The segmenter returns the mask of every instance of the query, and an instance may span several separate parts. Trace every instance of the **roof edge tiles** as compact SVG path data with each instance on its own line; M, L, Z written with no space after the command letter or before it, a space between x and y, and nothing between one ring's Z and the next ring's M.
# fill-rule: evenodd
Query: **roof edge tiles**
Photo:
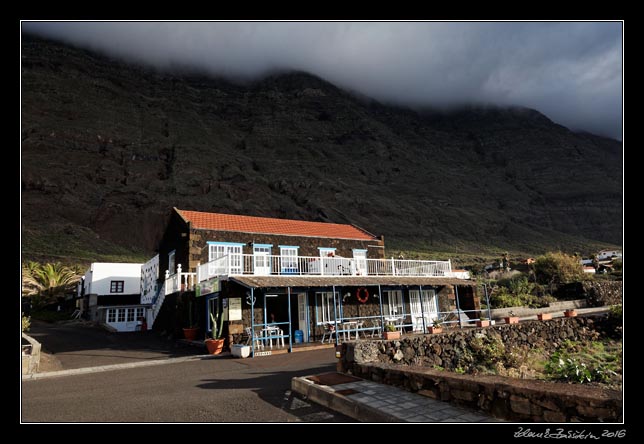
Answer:
M239 232L259 234L330 238L358 240L377 240L377 237L365 230L350 224L342 224L284 219L216 213L182 210L175 207L174 209L184 221L191 223L192 228L209 230Z

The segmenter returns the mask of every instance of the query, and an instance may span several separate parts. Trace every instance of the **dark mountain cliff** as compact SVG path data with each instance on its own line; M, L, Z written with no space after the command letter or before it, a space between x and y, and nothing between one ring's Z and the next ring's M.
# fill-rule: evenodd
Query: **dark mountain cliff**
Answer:
M22 53L22 198L23 254L26 258L52 255L90 259L97 254L127 254L128 249L151 254L172 206L188 209L355 224L385 238L388 246L444 251L478 249L535 252L556 248L581 250L604 243L622 244L622 150L620 142L587 134L574 133L533 110L521 108L470 108L448 113L411 111L356 97L316 77L302 73L277 74L244 86L200 75L170 74L127 64L62 44L24 35Z

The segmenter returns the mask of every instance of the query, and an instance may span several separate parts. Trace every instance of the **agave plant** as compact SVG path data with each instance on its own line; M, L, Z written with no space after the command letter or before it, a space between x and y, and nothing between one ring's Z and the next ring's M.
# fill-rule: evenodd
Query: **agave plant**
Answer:
M211 324L212 326L211 337L213 340L220 339L223 333L223 320L224 316L218 312L216 316L210 313ZM217 320L219 320L219 325L217 325Z

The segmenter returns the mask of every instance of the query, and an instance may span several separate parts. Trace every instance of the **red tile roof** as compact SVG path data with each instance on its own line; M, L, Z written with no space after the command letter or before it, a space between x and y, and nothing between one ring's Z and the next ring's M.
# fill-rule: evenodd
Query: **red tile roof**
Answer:
M213 230L265 234L272 234L298 236L366 240L373 240L377 238L369 233L352 225L271 218L236 215L175 209L185 220L191 222L193 228Z

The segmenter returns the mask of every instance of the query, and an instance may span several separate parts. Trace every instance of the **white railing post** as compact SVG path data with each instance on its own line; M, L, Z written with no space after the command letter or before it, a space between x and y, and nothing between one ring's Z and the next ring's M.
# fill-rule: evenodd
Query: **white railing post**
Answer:
M452 270L451 259L448 259L448 271L451 272Z
M394 259L395 258L391 257L391 264L392 272L392 276L396 276L395 268L395 264Z
M196 282L200 282L200 275L201 273L200 264L201 266L200 262L198 262L196 268Z

